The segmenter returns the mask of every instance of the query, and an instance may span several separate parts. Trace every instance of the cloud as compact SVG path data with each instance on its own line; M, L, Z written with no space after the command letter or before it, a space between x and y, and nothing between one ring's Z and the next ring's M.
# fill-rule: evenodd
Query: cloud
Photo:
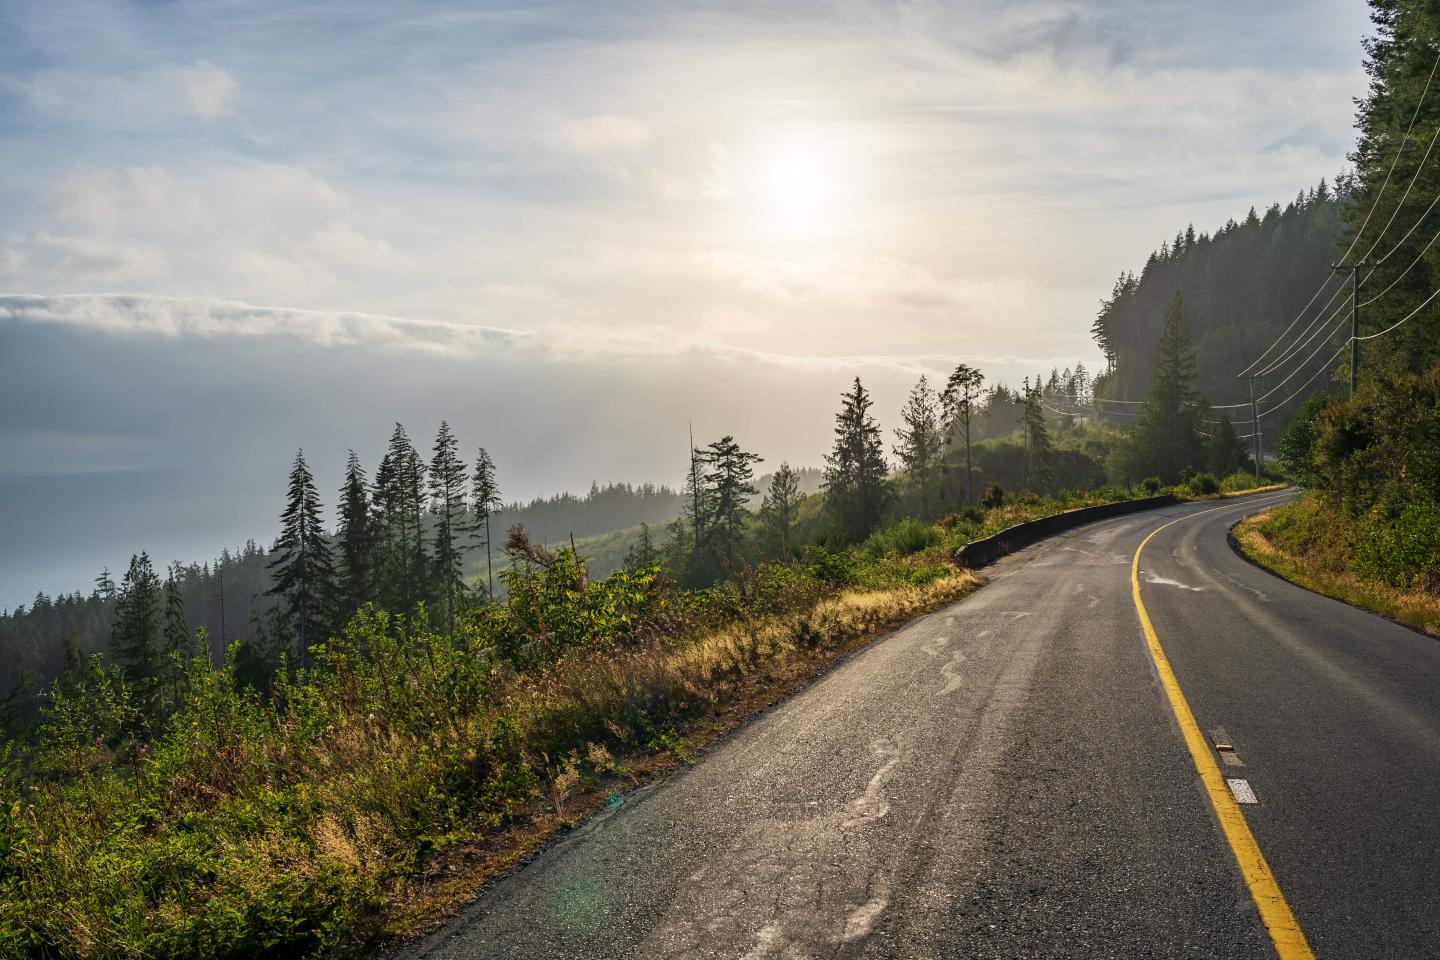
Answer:
M100 237L41 234L34 238L32 250L47 255L52 270L62 273L81 274L111 281L151 281L164 278L168 273L167 259L162 251L152 246L116 243ZM31 263L23 254L13 253L17 261L10 269L28 269Z
M948 369L961 360L1037 367L1072 362L1069 357L1020 357L1003 354L925 354L781 353L738 346L703 338L679 337L664 327L634 327L619 331L578 324L552 324L540 331L522 331L487 325L455 323L354 312L255 306L246 303L137 295L94 294L57 296L0 294L0 322L57 325L131 337L293 340L324 347L357 347L379 352L395 350L438 354L601 366L686 358L729 364L752 364L818 372L881 369L915 376Z
M214 121L228 115L239 85L227 71L204 59L188 63L159 65L131 75L98 74L82 69L51 69L38 72L23 85L33 110L44 115L94 122L113 122L118 119L142 125L169 125L181 120Z
M573 121L564 126L562 132L564 141L574 150L585 153L609 151L645 143L651 139L651 131L645 123L632 117L618 114L600 114Z

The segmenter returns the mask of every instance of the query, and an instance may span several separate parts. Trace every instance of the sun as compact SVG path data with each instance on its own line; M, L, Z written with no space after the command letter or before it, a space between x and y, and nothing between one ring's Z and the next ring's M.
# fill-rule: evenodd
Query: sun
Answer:
M852 211L854 188L852 164L841 144L830 138L796 135L777 136L761 143L755 151L748 192L758 226L779 240L816 240L834 237L842 230Z

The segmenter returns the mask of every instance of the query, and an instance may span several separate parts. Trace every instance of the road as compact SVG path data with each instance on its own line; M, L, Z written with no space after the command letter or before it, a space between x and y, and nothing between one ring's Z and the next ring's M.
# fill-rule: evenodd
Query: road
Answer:
M1239 518L1287 494L1190 504L1089 524L1005 558L986 572L992 581L973 596L897 630L730 736L694 766L634 793L492 887L443 930L398 952L397 958L912 958L1275 957L1272 941L1202 783L1141 629L1131 585L1133 556L1146 535L1177 518L1147 543L1137 570L1144 605L1200 730L1225 729L1240 764L1223 762L1224 776L1247 779L1259 802L1239 808L1312 950L1323 959L1440 957L1440 642L1275 579L1232 553L1225 532Z

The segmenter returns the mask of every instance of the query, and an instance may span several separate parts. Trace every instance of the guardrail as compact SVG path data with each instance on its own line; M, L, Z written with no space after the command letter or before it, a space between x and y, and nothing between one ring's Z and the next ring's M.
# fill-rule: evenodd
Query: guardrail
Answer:
M957 564L974 569L985 566L1007 554L1051 535L1098 520L1178 503L1177 498L1170 493L1154 497L1109 503L1074 509L1053 515L1019 523L988 537L968 543L957 551L955 556Z

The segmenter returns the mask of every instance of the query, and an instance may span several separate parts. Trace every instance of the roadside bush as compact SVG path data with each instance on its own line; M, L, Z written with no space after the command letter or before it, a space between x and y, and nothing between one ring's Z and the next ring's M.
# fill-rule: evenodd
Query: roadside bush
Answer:
M1005 492L999 484L992 482L987 484L986 488L980 500L980 504L985 507L993 509L1004 505L1005 501Z
M1214 474L1206 472L1193 475L1187 482L1187 488L1192 495L1199 496L1212 495L1220 492L1220 484Z
M1228 493L1238 492L1251 489L1263 481L1257 481L1253 473L1242 470L1238 470L1225 477L1220 484L1220 491Z
M940 531L934 526L910 517L871 535L865 543L866 551L876 557L891 555L903 557L920 552L938 544L941 538Z
M1362 573L1394 587L1435 589L1440 586L1440 509L1434 502L1410 502L1395 510L1381 504L1371 509L1360 526L1356 554L1357 565Z
M1153 476L1142 479L1139 483L1138 486L1141 491L1148 495L1153 496L1158 494L1162 486L1161 480L1157 476Z

